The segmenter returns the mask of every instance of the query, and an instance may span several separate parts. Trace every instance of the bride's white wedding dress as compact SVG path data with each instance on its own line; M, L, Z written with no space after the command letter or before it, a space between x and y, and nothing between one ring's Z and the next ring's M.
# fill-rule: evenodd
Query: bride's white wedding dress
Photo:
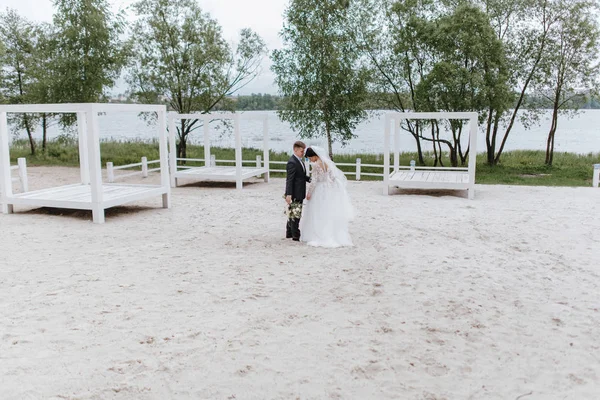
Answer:
M315 146L310 146L319 155L320 161L313 165L311 180L308 190L311 199L305 201L300 222L301 240L311 246L328 247L353 246L348 227L349 221L353 218L354 212L346 188L346 177L329 158L324 150Z

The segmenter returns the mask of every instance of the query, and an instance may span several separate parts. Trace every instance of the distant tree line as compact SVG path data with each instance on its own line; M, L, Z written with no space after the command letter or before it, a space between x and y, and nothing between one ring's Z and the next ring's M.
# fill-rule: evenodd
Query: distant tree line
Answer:
M276 95L257 93L253 93L249 95L238 95L232 98L236 110L245 111L259 110L266 111L270 110L275 111L284 108L284 98ZM389 105L390 99L395 95L390 93L385 94L381 93L369 93L362 106L368 110L393 110L394 108ZM530 95L526 95L523 101L523 109L533 108L546 109L552 109L552 102L545 96L535 93ZM588 93L583 96L581 101L565 104L565 109L600 109L600 97L591 95ZM401 94L407 99L411 98L408 93ZM382 102L381 99L388 97L387 101ZM516 99L512 107L517 106ZM516 98L517 93L513 94Z

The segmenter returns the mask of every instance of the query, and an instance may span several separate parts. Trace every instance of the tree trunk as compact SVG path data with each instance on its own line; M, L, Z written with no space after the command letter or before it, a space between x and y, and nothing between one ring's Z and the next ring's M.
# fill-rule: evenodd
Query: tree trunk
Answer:
M434 166L435 168L438 164L438 154L435 137L435 127L432 123L431 128L431 133L433 142L434 160Z
M451 147L453 146L448 145L450 153L450 159L452 168L453 167L458 167L458 160L457 151L456 147Z
M187 158L187 146L186 139L188 139L184 136L182 136L181 135L179 145L178 143L177 148L178 158Z
M418 155L418 159L419 165L425 166L425 161L424 161L421 143L419 137L420 130L420 126L418 122L417 121L416 128L416 135L413 135L416 141Z
M179 132L179 139L180 137L179 143L177 146L177 150L178 158L187 158L187 134L186 130L185 121L181 119L181 126Z
M555 96L553 106L552 122L548 136L547 143L545 165L551 166L553 161L554 143L554 139L557 128L558 119L558 115L560 107L560 96L562 92L562 81L560 72L558 78L557 86L555 90Z
M456 132L457 128L451 127L452 132L453 140L452 146L448 144L450 151L450 156L451 166L454 167L458 167L458 161L459 155L458 157L460 142L460 137Z
M545 162L546 166L552 166L553 159L554 143L555 134L557 129L558 110L555 105L555 107L553 110L552 121L550 130L548 135Z
M31 150L31 155L35 155L36 146L32 135L32 131L30 126L29 121L27 114L24 114L23 116L25 128L28 136Z
M332 139L329 125L330 124L326 123L326 133L328 146L329 156L332 161L333 159L332 140Z
M48 126L47 115L48 114L42 114L42 152L44 153L46 152L47 142L47 130Z
M464 166L465 164L469 149L468 145L466 150L463 154L462 146L460 142L460 141L462 134L463 127L462 124L459 128L458 135L457 144L458 150L458 154L460 158L461 166Z
M489 107L488 114L486 130L486 149L487 161L488 165L494 165L495 147L495 137L491 137L491 132L493 113L493 107Z
M439 126L436 120L435 125L435 130L437 139L438 151L439 162L440 166L444 167L443 160L443 155L441 146ZM435 147L436 143L434 140L434 145Z

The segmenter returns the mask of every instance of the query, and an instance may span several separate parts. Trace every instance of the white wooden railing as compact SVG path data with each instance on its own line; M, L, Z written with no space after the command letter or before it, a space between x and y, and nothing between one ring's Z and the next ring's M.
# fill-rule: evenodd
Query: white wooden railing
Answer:
M109 182L130 176L136 175L141 173L143 177L147 177L149 172L158 171L160 168L148 169L147 165L160 162L158 160L146 161L146 157L142 157L142 162L138 163L115 167L111 162L107 163L108 178ZM361 177L367 176L383 178L383 174L384 164L362 164L361 158L357 158L355 163L337 163L336 165L342 167L353 167L354 171L344 171L344 175L353 176L357 180L361 180ZM466 171L468 168L436 167L404 166L399 166L399 169L412 170L445 170ZM282 169L272 168L272 166L286 165L288 161L277 161L269 160L269 172L278 173L286 173L285 167ZM216 159L215 154L210 154L210 166L216 166L219 164L235 164L236 160L230 160ZM129 168L142 166L142 170L114 177L114 171L116 170ZM242 165L255 164L260 168L263 164L262 157L258 155L255 160L242 160ZM204 163L206 159L200 158L177 158L176 161ZM381 169L381 173L367 172L363 172L362 168ZM198 166L182 165L177 165L177 169L186 169L195 168ZM310 164L308 164L307 169L310 173ZM394 168L390 165L390 172Z
M217 160L214 154L211 154L210 159L210 166L216 166L217 163L224 164L234 164L237 162L234 160ZM255 164L259 169L263 164L261 155L257 155L255 160L242 160L242 164ZM195 158L177 158L176 161L185 161L200 162L204 163L205 159ZM177 165L177 169L182 169L197 168L197 166ZM271 160L269 164L273 163Z
M593 174L592 185L594 187L599 187L600 185L600 164L594 164Z
M28 184L27 167L26 158L18 158L17 165L10 165L11 181L14 182L19 182L21 187L22 192L28 192ZM18 177L12 177L12 171L18 171Z
M146 157L141 157L141 162L118 166L114 166L113 162L106 162L107 172L107 179L109 183L115 182L115 180L137 175L141 174L143 178L146 178L150 172L155 172L160 171L160 167L152 168L148 168L149 165L155 164L159 164L161 160L154 160L148 161ZM135 168L137 167L141 167L141 170L115 176L115 171L120 170L125 170L131 168Z
M344 171L345 175L354 175L356 180L360 180L362 176L366 176L383 177L383 171L380 173L376 173L362 172L362 168L377 168L384 169L384 164L362 164L360 158L356 158L356 163L338 163L337 166L349 166L354 167L355 171ZM269 160L269 172L280 173L286 173L285 167L284 169L271 168L271 166L286 165L288 161L277 161ZM218 164L235 164L236 160L217 160L214 154L211 154L211 160L210 165L215 166ZM263 164L261 155L258 155L255 160L242 160L242 164L252 164L256 163L256 166L260 168ZM175 160L179 161L204 162L204 159L196 158L178 158ZM181 165L177 165L177 169L184 169L195 168L195 166ZM310 164L308 164L307 169L310 173Z
M362 164L361 159L357 158L355 163L336 163L337 166L354 167L354 171L344 171L344 175L354 176L356 180L361 180L362 175L363 176L384 177L383 171L384 165L382 164ZM383 169L381 173L362 172L362 167L367 168L378 168ZM288 163L285 161L270 161L270 164L281 165L285 165ZM286 173L285 169L270 169L269 172L273 172ZM307 164L307 171L311 172L310 171L310 164Z
M18 158L18 164L10 167L11 173L14 169L18 171L18 177L11 177L12 182L20 182L22 192L28 192L28 182L27 169L26 158Z

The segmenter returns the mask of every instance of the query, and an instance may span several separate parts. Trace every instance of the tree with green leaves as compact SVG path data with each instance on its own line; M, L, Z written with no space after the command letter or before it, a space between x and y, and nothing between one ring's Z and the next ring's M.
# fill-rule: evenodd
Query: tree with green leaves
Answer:
M60 55L61 49L56 46L57 39L55 30L51 24L43 23L36 27L37 40L35 52L35 62L32 66L31 74L35 77L30 89L32 102L40 104L57 103L61 102L61 78L58 66L55 61ZM46 151L48 136L48 129L52 126L56 125L60 122L56 114L42 113L36 116L42 128L42 152Z
M55 72L52 78L55 82L57 90L52 97L55 102L96 102L103 101L106 97L106 89L112 87L119 77L126 60L122 42L120 37L124 30L124 21L122 15L113 13L107 0L54 0L55 11L53 22L55 31L52 40L48 44L48 52L52 57L52 65Z
M275 80L284 99L282 109L277 112L281 120L289 122L293 130L298 132L302 138L312 138L325 136L329 149L329 155L333 158L332 143L338 141L345 144L354 137L353 129L368 116L362 105L367 98L368 70L361 66L361 56L350 35L350 22L353 9L353 1L343 0L292 0L285 12L285 22L281 34L285 47L272 53L272 69L276 76Z
M508 59L508 76L511 89L509 92L501 91L494 93L489 99L488 109L484 112L487 153L487 161L489 165L495 165L499 163L508 138L518 118L527 129L539 120L540 109L534 104L528 104L528 108L524 109L528 92L545 78L542 68L546 59L550 54L548 47L551 30L558 22L559 14L553 4L554 0L480 0L475 3L482 7L488 15L497 37L503 42L505 53Z
M4 57L6 53L6 49L4 45L3 41L0 41L0 82L3 82L4 78L3 63ZM0 104L4 103L4 99L2 91L0 91Z
M32 88L35 81L34 70L36 62L35 52L37 39L35 25L21 16L14 10L8 10L0 14L0 41L5 48L0 63L0 68L2 72L0 84L0 94L9 104L22 104L31 103L34 98ZM33 135L36 123L36 116L29 114L14 114L9 117L9 122L15 132L25 130L29 139L31 154L36 154L36 145Z
M558 127L558 115L565 113L573 113L586 102L586 96L597 89L599 69L598 63L600 30L596 10L597 5L595 1L581 0L558 0L555 5L560 12L559 20L551 32L548 49L549 56L544 64L545 78L537 88L552 104L551 124L547 139L545 164L551 167L553 160L555 135Z
M418 40L425 45L433 56L433 64L431 70L422 77L415 90L415 110L420 111L436 111L440 110L452 112L469 111L484 112L497 94L510 92L507 71L507 63L502 42L497 38L488 17L479 7L466 3L461 3L450 14L439 17L429 22ZM461 138L464 122L460 120L451 120L448 124L452 136L451 140L441 139L439 135L439 125L434 122L432 128L435 133L430 139L422 135L422 140L429 140L438 145L442 143L448 146L452 166L465 163L470 149L462 149ZM510 104L506 103L496 105L507 109Z
M392 0L358 0L356 17L352 22L353 37L357 46L365 57L372 72L372 78L369 86L371 91L378 94L376 103L381 108L403 112L414 110L417 85L432 68L434 60L433 55L422 40L429 23L448 12L448 7L433 0L396 1ZM414 138L417 151L417 162L421 165L425 165L421 140L426 124L421 121L403 121L402 128Z
M138 18L133 27L131 37L131 60L127 79L133 96L139 101L145 103L159 103L166 102L169 108L179 113L208 113L216 107L233 110L233 106L227 99L254 79L260 71L260 65L266 50L264 41L250 29L242 29L236 49L232 49L224 39L219 24L200 8L195 0L141 0L133 5ZM179 157L186 158L186 145L189 134L202 125L200 120L182 120L176 130L179 140L177 152Z

